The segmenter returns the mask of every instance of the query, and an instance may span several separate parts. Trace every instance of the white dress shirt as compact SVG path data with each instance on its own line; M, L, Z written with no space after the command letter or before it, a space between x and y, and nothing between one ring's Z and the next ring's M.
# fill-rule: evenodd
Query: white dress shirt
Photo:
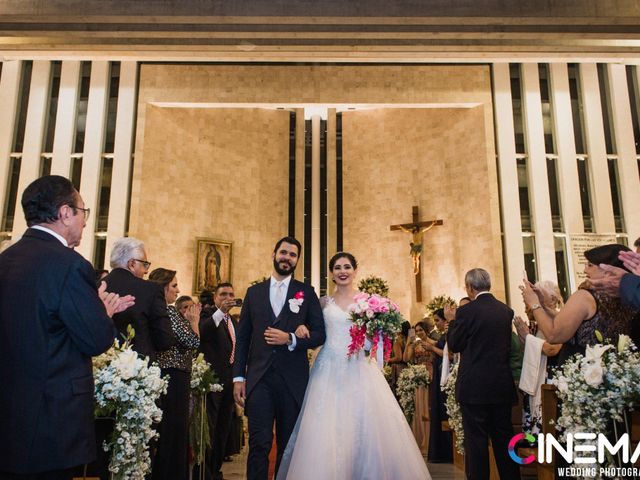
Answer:
M31 227L29 228L31 228L39 230L47 233L51 235L57 239L66 247L68 247L68 243L66 239L56 232L46 227L39 225L35 225Z
M282 310L282 309L286 307L286 297L292 277L291 275L280 281L276 280L273 276L270 279L270 293L269 291L270 302L275 315L278 316ZM288 347L289 351L293 351L297 344L295 334L289 333L292 343ZM279 303L277 297L277 289L282 288L282 296ZM282 286L278 286L280 283Z
M283 308L286 308L286 299L287 293L291 280L292 276L290 275L280 282L272 276L270 279L270 284L269 295L270 303L275 314L281 312ZM288 350L292 351L296 348L297 342L296 337L294 333L289 333L292 343L288 346ZM276 288L282 288L283 290L282 298L277 302ZM242 376L232 378L234 382L243 381L247 380ZM282 283L282 287L278 287L278 283ZM214 312L214 321L216 321L215 316ZM218 320L218 324L220 320Z

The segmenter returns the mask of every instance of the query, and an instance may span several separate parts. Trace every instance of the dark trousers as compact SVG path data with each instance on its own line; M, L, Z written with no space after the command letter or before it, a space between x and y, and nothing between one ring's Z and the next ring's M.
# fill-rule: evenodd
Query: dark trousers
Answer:
M211 450L208 452L206 462L207 466L211 471L211 477L215 480L220 480L223 478L221 470L231 427L234 406L233 391L233 383L230 381L223 383L223 392L212 392L207 395L207 412L209 420L209 430L211 438Z
M2 472L0 472L0 480L70 480L72 479L75 468L70 468L70 469L50 471L36 474L17 474Z
M161 400L162 404L163 415L159 430L159 436L157 453L154 461L152 475L153 480L186 480L188 476L188 444L189 422L190 380L190 373L170 368L161 370L163 375L168 374L170 378L166 396Z
M511 419L511 403L483 405L460 403L464 433L464 440L465 454L468 460L467 465L467 480L489 480L490 474L488 440L491 439L494 455L501 480L515 480L520 479L520 470L518 465L511 459L508 453L508 443L514 434Z
M246 413L248 418L249 438L249 450L247 464L247 480L268 480L268 457L272 446L274 421L275 421L277 452L276 472L279 467L282 455L295 425L300 408L281 375L271 367L254 387L246 401Z

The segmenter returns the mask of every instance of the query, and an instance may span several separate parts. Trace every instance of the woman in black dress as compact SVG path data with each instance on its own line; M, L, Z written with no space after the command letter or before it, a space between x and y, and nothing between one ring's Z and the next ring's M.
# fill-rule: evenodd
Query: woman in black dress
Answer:
M428 457L428 461L432 463L451 463L453 459L452 446L452 436L451 431L442 431L442 421L448 420L445 404L445 394L441 390L440 386L443 351L446 341L446 334L447 322L445 318L443 309L439 309L434 312L434 318L438 331L443 333L437 341L435 345L430 344L425 344L426 348L433 353L433 369L432 378L429 391L430 391L429 405L430 407L430 424Z
M177 339L177 343L167 351L158 352L157 358L163 376L169 375L168 393L160 399L163 416L159 429L160 436L156 456L154 460L152 476L153 480L187 480L189 467L188 450L190 382L193 357L199 345L199 332L198 325L201 305L194 305L188 308L184 317L171 303L175 302L179 293L175 271L159 268L150 273L149 280L163 285L168 312L173 331Z

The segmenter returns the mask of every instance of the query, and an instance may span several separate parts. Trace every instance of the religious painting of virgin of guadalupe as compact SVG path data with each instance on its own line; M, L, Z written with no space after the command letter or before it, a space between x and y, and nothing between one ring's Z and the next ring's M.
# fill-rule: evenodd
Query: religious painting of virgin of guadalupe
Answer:
M223 282L231 282L232 242L215 240L206 238L196 238L196 256L194 270L194 281L193 292L196 296L203 290L214 290L215 286Z

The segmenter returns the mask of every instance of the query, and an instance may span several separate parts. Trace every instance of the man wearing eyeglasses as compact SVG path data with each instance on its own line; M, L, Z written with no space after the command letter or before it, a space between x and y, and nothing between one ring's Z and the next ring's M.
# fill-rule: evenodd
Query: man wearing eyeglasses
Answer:
M116 241L113 245L110 258L111 272L104 280L107 285L109 291L124 295L129 294L135 296L136 304L132 308L121 314L114 315L113 319L116 326L121 333L125 336L128 325L132 326L136 332L133 341L133 349L143 356L148 356L151 362L156 360L157 352L167 350L177 342L168 316L167 306L162 286L143 279L151 264L148 260L143 242L133 237L124 237Z
M69 180L60 176L44 176L31 183L22 194L21 202L28 228L21 239L0 254L0 400L0 479L65 480L72 478L73 467L89 463L96 458L92 364L91 357L101 354L112 345L115 333L110 316L132 304L134 299L106 293L104 283L97 292L94 271L90 263L71 248L79 245L89 210Z

